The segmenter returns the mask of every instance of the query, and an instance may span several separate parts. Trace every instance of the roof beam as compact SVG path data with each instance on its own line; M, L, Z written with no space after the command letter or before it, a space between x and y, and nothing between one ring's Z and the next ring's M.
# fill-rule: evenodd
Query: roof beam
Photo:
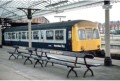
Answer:
M0 8L4 8L2 7L12 2L12 0L10 1L8 1L0 5Z
M19 15L14 12L11 11L3 7L2 6L3 9L15 15L15 16L19 16L20 17ZM5 14L1 16L7 15Z

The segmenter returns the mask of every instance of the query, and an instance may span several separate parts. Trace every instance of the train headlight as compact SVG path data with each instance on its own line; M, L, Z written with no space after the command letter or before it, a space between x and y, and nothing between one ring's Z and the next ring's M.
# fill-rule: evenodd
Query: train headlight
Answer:
M82 45L81 47L81 51L84 51L84 47Z
M97 45L97 48L100 49L100 45Z

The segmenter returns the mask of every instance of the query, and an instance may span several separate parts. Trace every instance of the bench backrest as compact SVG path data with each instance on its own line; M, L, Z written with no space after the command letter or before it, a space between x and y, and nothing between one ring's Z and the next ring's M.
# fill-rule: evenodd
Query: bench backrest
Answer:
M89 58L93 59L94 57L92 54L84 53L71 52L67 51L54 50L48 49L41 49L40 51L47 53L56 54L58 54L68 56L80 58Z
M32 48L26 47L15 45L12 47L15 48L15 52L18 51L16 52L21 52L25 53L30 52L32 54L34 51L36 55L37 49L38 48Z
M17 48L18 50L19 46L15 45L13 45L13 48Z
M81 53L73 52L63 51L63 55L74 57L81 58L89 58L93 59L95 57L91 54L85 53Z
M32 48L26 47L26 50L31 51L37 51L37 49L36 48Z

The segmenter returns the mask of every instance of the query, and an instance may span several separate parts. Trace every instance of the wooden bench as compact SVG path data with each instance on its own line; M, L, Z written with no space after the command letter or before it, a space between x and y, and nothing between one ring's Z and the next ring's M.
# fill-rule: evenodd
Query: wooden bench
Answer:
M28 47L24 49L26 50L24 51L19 49L22 49L18 46L14 46L12 47L16 49L13 51L8 51L9 54L11 54L9 58L9 61L12 56L16 58L15 59L19 57L20 56L24 57L25 59L24 64L28 61L30 61L32 65L32 60L30 58L34 59L35 60L37 61L35 62L34 67L35 67L37 63L41 64L41 67L43 67L43 61L47 62L45 63L45 67L46 67L48 63L52 63L52 66L55 64L63 65L68 67L70 68L67 74L67 78L68 78L70 73L73 72L74 72L76 77L78 76L76 70L75 72L74 68L81 68L81 64L82 65L86 66L87 69L84 74L83 77L85 77L88 71L90 71L93 77L94 75L94 74L91 68L92 67L96 67L101 65L99 64L88 64L87 60L85 59L89 58L92 59L95 57L91 54L83 53L70 52L66 51L53 50L49 49L45 49L29 48ZM70 61L70 60L57 57L53 56L50 56L50 54L55 54L67 56L74 57L75 59L74 61ZM80 58L84 59L84 62L78 62L78 58ZM19 56L16 57L15 54ZM40 52L40 55L37 53Z
M89 70L91 72L92 76L94 75L92 70L91 67L96 67L100 65L101 64L88 64L86 60L86 58L94 59L93 58L95 57L91 54L79 53L64 51L56 51L55 53L55 50L46 49L42 49L40 50L41 54L40 57L38 54L38 57L34 60L36 60L36 64L35 63L34 68L37 63L38 62L41 60L44 61L46 61L45 66L47 66L47 63L50 63L48 62L52 63L52 66L55 64L63 65L69 67L70 69L67 74L67 77L69 77L69 75L71 72L72 70L74 72L76 77L77 77L77 72L73 69L75 68L79 68L82 66L80 65L85 65L87 69L84 74L83 76L84 78L86 74ZM54 52L53 53L62 55L66 56L75 57L75 61L74 62L70 61L69 61L66 59L64 59L56 57L49 56L48 53L52 53L53 50ZM84 59L84 63L78 63L78 58L83 58Z
M31 58L34 59L37 57L37 49L36 48L32 48L26 47L25 51L26 50L29 52L18 51L21 53L21 57L22 55L25 59L24 64L25 65L27 61L31 62L32 65L32 61ZM40 62L38 62L42 65L40 66L43 67L42 63Z
M11 54L9 58L9 61L12 56L16 58L14 59L18 59L19 56L22 56L22 59L24 56L25 62L24 60L24 65L25 65L27 61L31 61L30 62L32 65L32 60L29 58L31 58L35 59L37 56L36 57L37 49L35 48L23 47L15 45L14 47L13 45L14 50L7 51L9 52L7 53ZM39 62L41 65L43 67L42 63L40 62ZM18 57L15 56L16 54L17 56Z
M10 61L11 57L14 57L16 59L20 56L20 52L18 51L19 47L20 46L15 45L13 46L14 50L9 50L8 53L11 54L9 58ZM16 54L17 56L18 57L15 56Z

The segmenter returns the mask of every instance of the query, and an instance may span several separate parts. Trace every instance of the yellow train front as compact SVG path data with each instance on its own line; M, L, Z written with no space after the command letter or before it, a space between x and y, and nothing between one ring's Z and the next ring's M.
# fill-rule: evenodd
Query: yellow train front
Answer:
M32 25L32 47L41 48L53 49L58 50L70 51L81 52L89 52L97 55L101 55L101 40L97 24L93 22L85 20L72 20L74 21L70 21L58 22L54 23L42 24ZM28 26L23 26L19 27L15 27L7 28L4 30L3 38L4 36L4 44L7 45L15 45L24 46L28 46Z
M76 23L72 28L72 51L79 52L87 52L95 54L97 56L103 56L99 54L101 54L101 39L97 24L90 21L81 21L83 22ZM97 55L98 54L100 55Z

